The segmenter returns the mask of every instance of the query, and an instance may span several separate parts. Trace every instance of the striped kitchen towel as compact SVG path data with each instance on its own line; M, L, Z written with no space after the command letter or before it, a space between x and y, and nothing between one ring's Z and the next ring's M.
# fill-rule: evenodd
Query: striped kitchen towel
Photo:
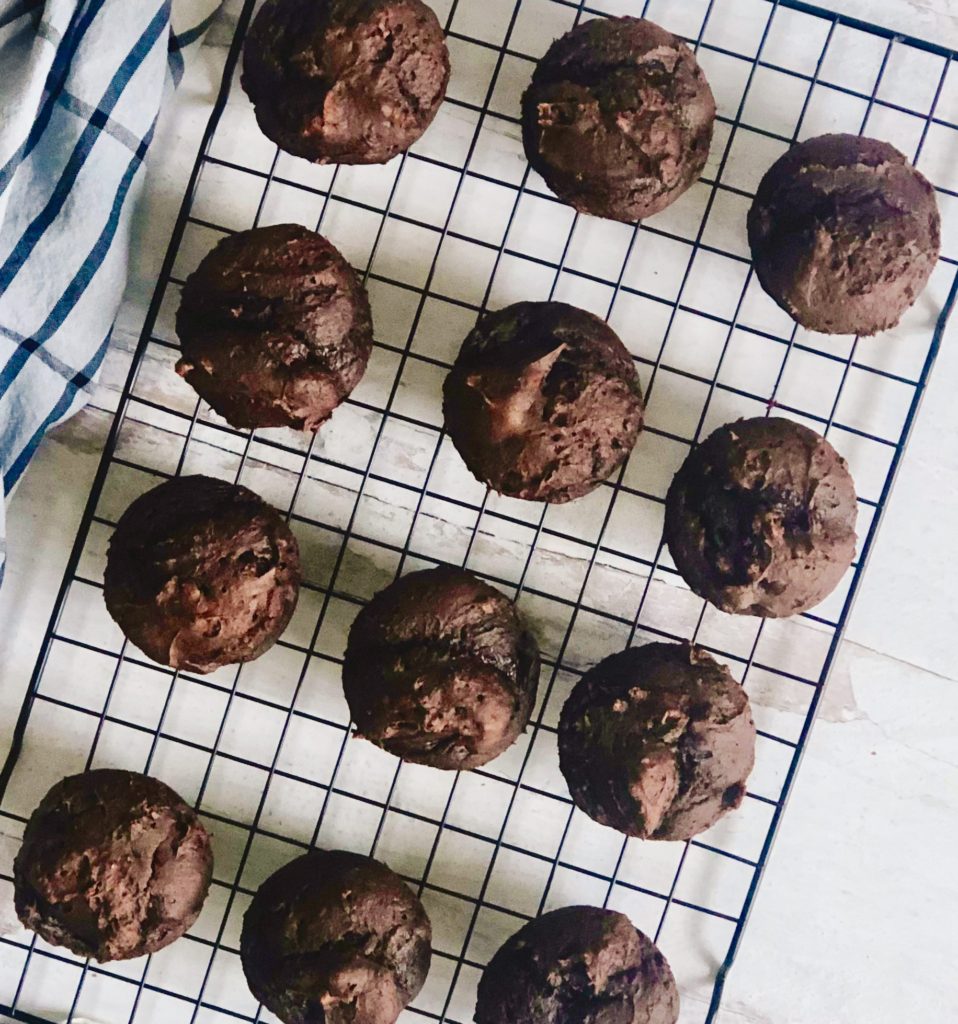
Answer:
M144 180L144 164L165 92L183 73L183 49L202 36L221 0L0 0L0 581L4 562L3 500L20 477L46 431L75 412L86 402L91 382L103 358L126 281L131 214Z

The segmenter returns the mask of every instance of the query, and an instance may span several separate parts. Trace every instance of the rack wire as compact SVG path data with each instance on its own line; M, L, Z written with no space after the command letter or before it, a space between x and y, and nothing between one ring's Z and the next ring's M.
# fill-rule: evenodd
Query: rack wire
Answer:
M455 64L448 100L424 140L384 168L317 168L282 154L262 139L237 81L237 59L256 4L246 0L208 126L0 780L4 829L21 829L38 798L59 776L107 764L156 773L194 802L214 834L215 878L205 910L190 936L146 960L103 965L82 961L24 932L0 936L0 1010L21 1021L210 1022L276 1020L247 993L236 953L241 915L256 887L273 869L312 845L339 846L380 856L418 889L433 920L435 955L427 985L403 1019L469 1022L482 964L520 923L554 906L586 902L622 909L659 943L675 969L683 998L682 1024L713 1021L958 288L958 79L951 51L790 0L504 0L437 2ZM361 269L370 290L378 340L365 382L313 440L277 430L236 431L210 411L171 370L178 351L171 323L183 279L214 242L230 231L286 220L315 224ZM540 507L487 493L466 473L441 430L440 380L477 313L523 298L560 298L606 316L633 352L648 399L648 426L627 465L591 496L563 507ZM401 572L441 561L463 564L514 596L540 636L545 662L532 728L511 750L481 770L455 775L402 763L351 735L338 677L346 630L360 604ZM582 671L613 649L654 638L695 639L729 664L750 695L759 728L758 759L744 807L689 843L640 843L598 826L573 807L558 771L554 732L561 703ZM721 422L776 409L821 431L849 460L860 491L860 555L839 592L814 612L788 621L740 620L715 611L686 589L660 540L664 490L689 448ZM632 227L581 216L558 203L521 157L517 96L549 42L584 17L645 14L691 41L716 92L720 119L704 180L665 214ZM866 132L896 143L934 181L945 218L944 254L928 290L900 327L878 339L826 338L797 329L757 288L744 239L744 213L762 172L792 141L826 131ZM307 575L300 606L287 635L258 662L200 677L155 666L127 644L105 612L100 591L107 538L118 516L137 494L180 472L204 472L244 482L284 509L300 540ZM11 897L10 864L4 864L0 884Z

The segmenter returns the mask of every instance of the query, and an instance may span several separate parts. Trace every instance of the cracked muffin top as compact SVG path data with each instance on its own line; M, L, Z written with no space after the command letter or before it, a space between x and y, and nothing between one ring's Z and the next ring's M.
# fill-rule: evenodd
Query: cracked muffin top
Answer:
M690 453L671 483L666 499L665 537L677 569L693 591L726 612L779 618L799 614L822 602L838 585L853 561L856 544L857 496L847 465L831 444L808 427L784 418L761 417L733 422L718 429Z
M623 913L591 906L568 906L545 914L522 927L504 943L487 966L479 983L475 1024L676 1024L679 1010L679 995L670 966L653 942L633 925Z
M716 112L714 97L693 52L684 42L651 21L630 16L588 20L554 42L537 66L522 100L523 141L527 158L560 199L582 212L631 223L662 211L686 191L701 175L708 157Z
M440 768L467 769L480 766L505 751L525 729L533 707L539 676L539 648L509 598L463 569L446 566L405 575L377 594L357 616L349 635L343 670L344 692L359 734L403 759Z
M133 958L160 950L184 934L198 917L210 885L213 860L209 836L195 813L173 790L155 778L127 771L99 769L68 777L53 786L30 817L14 866L15 907L21 922L48 942L103 962Z
M393 1024L405 1006L418 994L425 980L431 957L431 925L423 906L397 874L375 859L349 852L314 850L283 866L261 885L244 916L240 947L243 969L252 994L285 1024Z
M281 224L239 232L220 241L186 280L175 324L183 353L175 369L212 408L236 428L289 427L309 431L317 431L358 384L364 374L372 348L372 324L368 295L359 277L335 247L321 235L298 225Z
M159 664L205 674L225 665L253 660L271 647L287 627L298 601L301 578L299 551L295 537L279 512L246 487L198 475L172 478L135 499L120 519L109 545L103 595L109 612L131 642Z
M475 477L502 495L561 504L589 493L612 475L630 455L643 425L643 397L633 359L616 333L598 316L563 302L520 302L484 316L464 340L455 363L444 382L443 421L456 448Z
M432 9L420 0L267 0L253 23L245 44L242 84L254 105L256 118L264 134L286 151L318 163L360 164L383 163L409 148L427 129L443 100L451 69L443 31Z
M685 643L653 643L612 654L587 672L573 689L561 712L559 728L559 764L576 805L593 819L630 836L660 840L688 840L706 829L744 800L746 781L754 763L756 732L747 696L738 682L702 648Z
M748 215L748 234L757 275L766 292L798 323L810 330L832 334L872 335L895 326L925 288L937 262L940 248L940 216L933 187L897 149L885 142L857 136L836 134L812 138L788 150L765 174Z

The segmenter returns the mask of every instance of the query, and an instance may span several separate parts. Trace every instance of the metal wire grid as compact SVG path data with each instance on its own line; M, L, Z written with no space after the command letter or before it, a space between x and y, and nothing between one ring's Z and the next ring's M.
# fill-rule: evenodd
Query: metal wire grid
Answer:
M700 216L690 232L666 230L664 218L618 231L618 268L608 276L580 268L576 244L601 226L555 203L526 165L519 176L484 173L488 125L508 131L517 119L496 109L499 85L519 68L528 78L528 55L510 44L536 18L560 12L569 27L585 15L635 12L636 4L608 2L600 10L561 0L501 0L504 33L494 41L458 30L466 0L445 3L449 42L489 56L491 67L478 97L446 102L474 123L466 144L431 130L463 156L456 164L421 147L399 159L379 205L339 185L351 172L337 167L319 185L275 150L260 167L221 155L224 111L238 98L232 75L255 3L247 0L218 97L18 726L14 749L0 779L5 819L20 824L48 782L70 770L106 763L156 772L194 800L216 835L217 876L206 911L191 936L146 961L102 966L81 962L25 934L1 937L0 1009L21 1020L98 1018L134 1022L273 1020L246 995L235 957L239 918L259 879L309 845L345 845L384 857L416 886L435 922L436 951L428 985L407 1016L466 1022L482 962L522 921L563 902L590 902L620 907L664 946L685 995L682 1021L713 1018L958 285L949 246L932 290L944 306L933 337L927 313L912 331L914 372L904 374L893 351L837 342L746 323L756 291L746 256L712 240L716 212L726 197L747 203L751 191L728 180L739 135L784 145L799 136L821 91L865 105L855 130L866 131L879 111L918 120L917 162L932 131L954 133L958 126L936 113L950 87L951 53L785 0L646 1L641 10L667 25L696 8L697 28L685 32L701 55L742 64L742 91L721 118ZM864 498L861 555L840 598L797 623L738 622L714 612L683 588L658 538L663 487L638 485L628 466L573 513L476 495L456 469L435 414L410 412L410 382L427 366L436 374L449 364L419 344L439 323L457 344L456 320L507 300L501 280L529 289L518 267L535 269L537 295L589 303L614 323L622 301L656 302L664 316L653 349L637 356L651 411L665 379L702 387L686 437L670 428L675 410L653 417L634 459L670 464L734 408L741 414L777 407L831 436L859 471L878 452ZM361 390L308 445L282 431L234 432L200 403L164 394L152 370L168 371L177 346L162 327L192 233L230 228L197 214L205 176L219 168L255 184L252 225L268 220L273 189L294 189L299 203L318 202L317 226L349 253L352 228L330 232L331 211L357 211L375 218L375 235L361 264L373 294L378 356L394 360L378 403ZM756 700L766 691L801 693L791 736L781 719L761 720L759 764L745 808L703 837L686 844L637 844L593 825L573 808L553 765L556 712L583 665L635 639L691 637L730 663ZM299 535L312 530L331 543L332 557L305 590L300 624L261 662L201 679L163 670L141 658L101 620L97 559L123 501L166 476L212 466L281 502ZM350 738L337 684L342 629L361 601L395 574L439 559L461 562L513 594L543 631L546 660L533 727L514 749L482 770L453 777L404 764ZM793 132L777 132L746 121L756 77L772 71L805 89ZM838 35L880 41L880 59L869 89L820 80ZM842 399L858 375L907 394L894 437L879 431ZM444 218L432 223L399 211L406 176L432 167L454 178ZM436 236L420 281L381 272L380 258L396 225ZM469 206L473 185L507 189L507 211L499 242L457 228L457 205ZM697 261L703 253L743 268L728 315L697 306ZM882 94L901 53L930 62L933 87L923 110ZM654 267L635 278L633 260L657 239L689 247L674 295L656 294ZM817 57L805 71L766 59L779 25L794 17L820 41ZM443 247L489 254L479 296L443 293ZM741 387L722 376L744 336L776 353L765 387ZM718 334L717 362L704 374L674 351L692 316ZM548 203L547 221L561 222L545 253L522 237L525 203ZM643 508L655 543L644 553L621 542L616 516ZM811 359L820 396L791 405L790 367ZM381 333L384 295L407 302L398 344ZM135 677L163 697L152 720L135 710ZM317 479L344 507L338 521L309 496ZM304 809L300 819L272 807L277 792ZM733 43L739 28L757 23L753 49ZM357 585L359 554L380 563ZM250 154L257 136L239 132L235 147ZM954 180L938 184L943 203L958 196ZM64 744L54 766L45 765L50 741ZM380 516L370 521L367 498L375 492ZM552 577L542 566L544 552L556 562ZM239 707L249 725L234 736ZM229 792L244 793L247 805L231 804ZM201 256L210 236L193 240ZM390 521L389 504L405 513Z

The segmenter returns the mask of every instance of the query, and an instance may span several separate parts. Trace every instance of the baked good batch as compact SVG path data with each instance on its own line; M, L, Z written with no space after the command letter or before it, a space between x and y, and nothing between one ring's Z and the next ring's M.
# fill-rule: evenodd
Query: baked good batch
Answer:
M350 852L315 850L281 867L258 889L243 919L240 947L243 968L252 994L285 1024L392 1024L424 984L431 956L431 926L425 909L399 876L379 861Z
M242 84L254 104L257 121L265 134L285 151L318 163L360 164L383 163L409 148L427 129L443 100L451 69L443 31L432 9L420 0L267 0L251 26L245 45Z
M851 135L826 135L805 141L785 153L765 174L748 215L748 233L757 275L767 293L803 327L825 333L869 335L894 327L924 289L937 262L940 248L940 217L933 187L897 149L885 142Z
M693 52L684 42L651 21L632 17L587 20L554 42L538 64L522 100L522 130L526 157L558 197L582 212L628 222L644 219L667 208L699 178L707 161L716 113L714 97Z
M351 628L343 668L343 683L349 708L359 734L405 760L448 769L468 769L482 765L507 749L526 727L534 704L539 674L539 651L535 640L520 619L513 603L496 589L462 569L448 566L406 574L376 595L358 615Z
M687 840L705 830L742 802L755 754L755 727L745 691L726 669L702 648L685 643L652 643L611 655L587 672L574 687L561 712L559 728L559 764L576 805L596 821L629 835L646 839Z
M175 368L207 402L235 428L290 427L314 432L358 384L367 366L372 346L372 326L368 296L358 276L334 246L317 233L295 224L255 228L225 238L206 256L185 283L176 323L183 356Z
M68 777L53 786L29 818L14 866L15 907L20 921L50 943L102 962L133 958L162 949L186 932L198 917L210 885L213 862L209 836L193 810L170 788L155 778L126 771L99 769Z
M675 1024L679 1015L679 996L670 965L652 941L634 927L624 914L591 906L571 906L549 912L523 926L505 942L488 964L479 983L475 1024Z
M249 489L205 476L189 476L170 479L137 498L119 520L108 550L104 593L107 609L129 640L157 663L204 674L221 666L253 660L270 647L287 627L297 603L300 581L299 547L289 527L279 513Z
M645 405L633 358L609 324L585 310L557 301L526 301L480 315L443 383L444 427L471 473L506 497L558 504L585 496L624 467L642 430ZM330 241L303 226L284 224L239 232L217 244L186 281L176 323L183 353L176 370L234 427L318 430L360 381L371 355L373 329L368 296L358 276ZM536 700L541 653L511 599L464 568L445 565L404 575L373 597L351 624L342 669L343 689L357 734L408 762L440 769L474 770L506 751L527 727ZM686 642L645 644L609 656L583 674L560 711L558 762L575 805L596 821L642 840L690 841L741 804L755 759L756 729L745 689L704 648ZM694 592L727 613L777 617L805 613L836 589L855 557L857 498L848 466L827 440L799 422L769 416L725 424L691 451L667 491L664 536L677 570ZM632 223L667 208L700 177L708 157L717 107L694 53L677 37L643 18L589 19L551 44L521 101L523 143L530 163L561 200L588 214ZM103 588L107 609L131 642L160 664L201 673L256 658L278 640L295 611L301 581L298 542L281 514L245 487L202 476L174 477L138 498L121 517L110 544ZM796 145L766 173L747 219L755 269L764 288L799 323L815 331L867 335L892 327L926 286L939 254L940 220L933 189L895 148L875 140L833 134ZM62 780L31 815L13 870L19 919L48 941L106 962L154 952L185 933L199 914L213 874L210 839L193 810L156 779L126 771L96 770ZM443 30L422 0L265 0L247 36L242 80L264 134L289 153L320 163L381 163L406 150L426 131L444 97L450 69ZM251 992L285 1024L392 1024L424 985L431 957L431 925L422 903L386 865L355 852L313 850L278 869L257 891L243 920L240 954ZM523 925L493 956L479 983L475 1024L677 1024L680 1002L671 969L653 942L616 911L572 905Z
M565 502L588 493L620 467L633 449L643 422L642 393L632 357L614 331L596 315L560 302L521 302L484 316L468 335L445 382L443 407L446 429L470 471L497 492L513 497L556 503Z
M788 419L771 417L743 420L720 427L688 456L668 489L664 534L677 569L693 591L726 612L774 617L790 616L809 610L827 597L841 581L855 556L857 497L847 465L827 440L806 427Z

